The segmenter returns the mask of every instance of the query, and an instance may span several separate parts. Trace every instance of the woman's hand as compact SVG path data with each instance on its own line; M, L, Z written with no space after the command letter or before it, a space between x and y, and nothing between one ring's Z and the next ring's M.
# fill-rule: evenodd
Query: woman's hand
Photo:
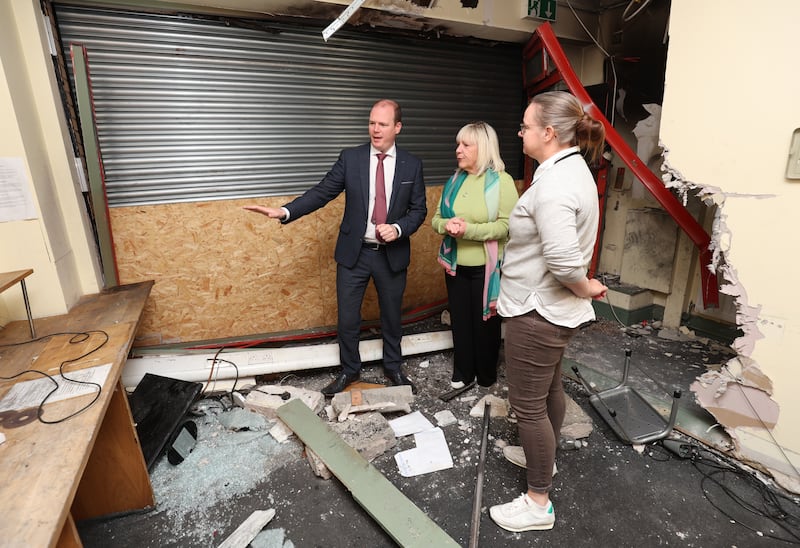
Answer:
M589 279L589 289L590 297L597 300L604 298L607 295L608 287L603 284L597 279Z
M454 218L449 219L444 227L446 232L452 237L459 238L463 236L466 230L466 221L462 218L452 217Z
M584 298L601 299L607 295L608 288L597 279L590 279L584 278L582 281L570 284L565 284L576 296Z

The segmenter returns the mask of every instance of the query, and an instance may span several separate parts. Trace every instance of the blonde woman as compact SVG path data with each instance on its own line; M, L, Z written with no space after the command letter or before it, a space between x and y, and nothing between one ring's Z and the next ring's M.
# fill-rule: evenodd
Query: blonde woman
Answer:
M499 289L500 265L508 233L508 217L518 197L512 178L505 170L505 165L500 156L498 139L495 130L486 122L475 122L463 126L456 136L458 169L446 183L432 221L433 230L444 236L437 259L445 270L445 275L454 344L454 361L450 387L461 388L474 381L487 388L496 382L500 342L500 319L496 314L496 300Z

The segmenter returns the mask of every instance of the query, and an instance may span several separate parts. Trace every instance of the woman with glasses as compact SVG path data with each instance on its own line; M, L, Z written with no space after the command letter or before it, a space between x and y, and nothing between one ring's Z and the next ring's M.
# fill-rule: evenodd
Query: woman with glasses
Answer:
M496 314L496 300L499 289L500 265L508 233L508 217L518 197L512 177L504 171L505 165L500 156L498 139L495 130L486 122L475 122L463 126L456 136L456 156L458 168L446 183L432 221L433 230L444 236L437 261L444 267L454 346L454 361L450 387L457 389L476 381L480 386L488 387L496 383L500 341L500 319Z
M515 457L510 446L503 451L509 460L526 468L527 491L511 502L491 507L490 516L500 527L514 532L551 529L555 521L553 506L549 498L555 467L555 453L566 409L566 402L561 379L561 360L566 346L578 326L595 318L591 300L605 295L608 287L587 276L598 230L599 208L596 184L586 161L595 162L602 152L605 135L604 125L584 113L581 103L570 93L559 91L536 94L525 111L519 134L523 141L523 152L538 162L531 186L520 197L509 218L510 237L506 249L497 308L505 324L505 358L510 404L517 418L522 454Z

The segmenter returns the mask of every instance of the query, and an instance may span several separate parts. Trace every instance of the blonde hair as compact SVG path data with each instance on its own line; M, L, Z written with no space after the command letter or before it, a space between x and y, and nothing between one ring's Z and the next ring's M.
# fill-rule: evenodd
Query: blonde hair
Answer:
M499 145L499 141L496 133L492 126L487 123L480 121L467 124L460 129L456 136L456 142L463 142L474 144L477 148L477 156L476 161L477 175L482 175L489 167L498 173L505 170L505 164L500 156Z
M536 104L540 107L534 110L534 114L537 124L543 127L549 126L553 128L558 142L563 145L578 146L590 162L595 162L602 154L605 137L605 127L601 123L585 113L581 104L576 97L565 91L552 91L536 95L531 99L530 104Z

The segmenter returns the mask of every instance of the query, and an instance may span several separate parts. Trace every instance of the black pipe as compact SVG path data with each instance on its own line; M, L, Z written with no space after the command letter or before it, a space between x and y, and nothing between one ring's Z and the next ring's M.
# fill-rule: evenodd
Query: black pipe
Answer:
M479 461L478 465L476 485L473 502L469 548L477 548L478 544L481 513L484 471L488 441L488 437L489 421L491 413L491 405L487 400L484 407L483 418L482 436Z

